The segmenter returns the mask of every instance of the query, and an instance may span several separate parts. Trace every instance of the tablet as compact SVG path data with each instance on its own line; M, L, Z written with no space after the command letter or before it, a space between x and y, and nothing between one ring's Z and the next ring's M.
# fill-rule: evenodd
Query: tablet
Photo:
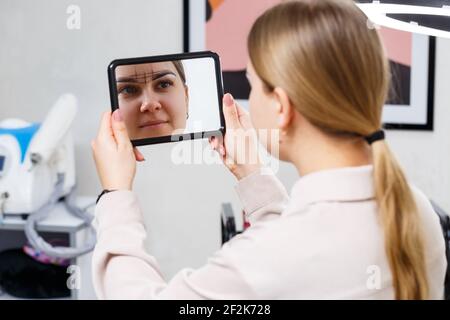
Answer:
M212 51L132 58L118 59L111 62L108 67L108 74L111 104L113 111L119 108L127 129L132 144L136 146L203 138L214 136L222 136L225 132L225 123L222 108L223 87L219 56Z

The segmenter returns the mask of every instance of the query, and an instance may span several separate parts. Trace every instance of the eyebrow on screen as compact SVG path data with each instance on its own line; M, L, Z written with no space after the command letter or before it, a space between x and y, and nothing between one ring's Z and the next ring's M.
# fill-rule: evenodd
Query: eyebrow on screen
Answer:
M138 80L146 79L146 76L144 75L142 76L132 76L120 77L115 81L118 82L129 82L133 83L134 82L141 82ZM162 71L159 71L151 74L151 80L154 81L167 75L171 75L176 77L176 75L174 72L166 70Z

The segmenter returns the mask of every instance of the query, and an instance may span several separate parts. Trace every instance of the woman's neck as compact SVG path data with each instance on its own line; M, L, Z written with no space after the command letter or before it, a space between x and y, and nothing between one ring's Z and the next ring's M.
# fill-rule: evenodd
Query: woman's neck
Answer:
M290 162L294 164L300 176L303 176L315 172L325 170L368 165L372 164L372 155L370 146L366 143L364 139L358 138L336 138L324 136L308 139L293 139L299 142L290 149L291 153L288 157Z

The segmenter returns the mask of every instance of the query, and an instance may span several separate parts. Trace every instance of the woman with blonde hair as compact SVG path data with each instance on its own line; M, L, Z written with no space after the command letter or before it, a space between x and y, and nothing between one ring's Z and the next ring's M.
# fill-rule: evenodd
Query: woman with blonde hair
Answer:
M167 283L161 276L154 258L142 249L146 234L136 197L131 191L136 159L142 161L142 155L131 147L120 113L104 114L98 137L92 144L99 175L104 188L116 190L102 196L96 209L96 219L99 236L93 259L93 269L95 288L100 298L299 299L442 299L446 264L443 239L438 218L423 193L409 184L388 146L381 125L382 108L386 99L390 77L388 61L377 31L368 27L367 18L351 0L301 0L284 2L270 9L257 19L248 37L249 64L247 69L251 90L249 115L237 105L229 94L224 96L224 112L228 129L224 139L214 138L209 142L220 154L225 164L239 181L236 189L252 226L225 244L203 267L196 270L184 269ZM256 151L259 128L279 131L279 140L273 141L259 137L269 152L296 167L300 176L289 196L274 174L257 162L251 163L236 160ZM246 150L233 150L231 140L244 139L248 144ZM247 130L256 134L241 134Z

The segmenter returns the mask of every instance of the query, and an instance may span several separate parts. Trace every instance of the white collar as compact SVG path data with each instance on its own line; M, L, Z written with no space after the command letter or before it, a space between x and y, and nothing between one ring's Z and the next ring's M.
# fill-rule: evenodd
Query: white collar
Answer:
M285 212L289 215L289 212L298 211L313 203L328 202L350 202L371 200L375 198L375 191L373 175L373 165L352 167L324 170L305 175L298 180L291 189L291 200Z

